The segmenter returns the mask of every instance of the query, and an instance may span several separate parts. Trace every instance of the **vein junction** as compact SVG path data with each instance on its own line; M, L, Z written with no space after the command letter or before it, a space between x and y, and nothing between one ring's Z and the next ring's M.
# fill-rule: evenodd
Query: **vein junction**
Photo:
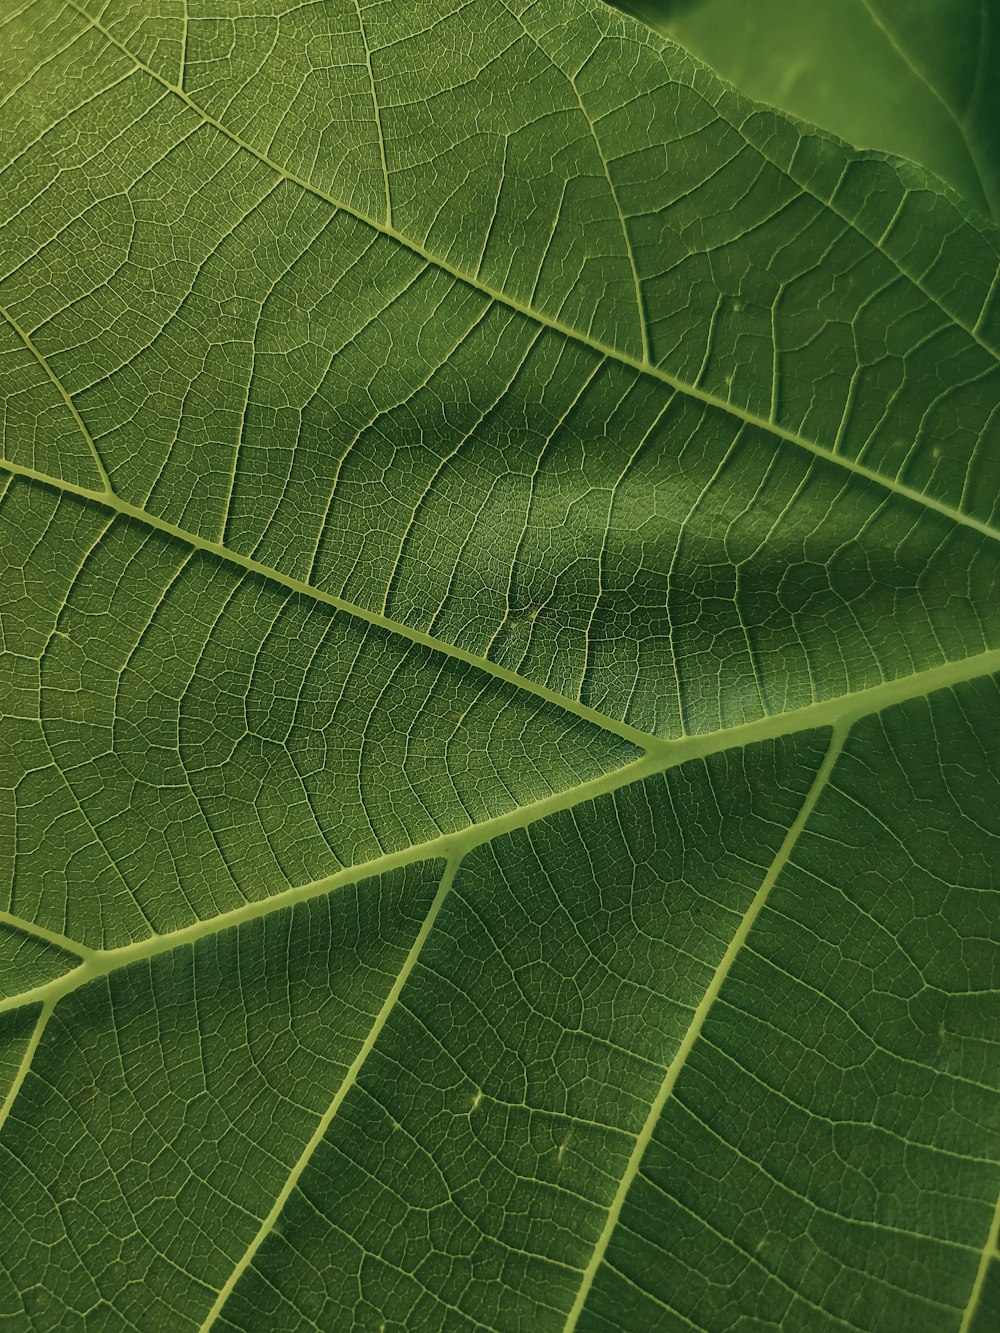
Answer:
M626 766L503 815L316 880L166 934L156 935L116 949L93 950L6 913L9 923L83 957L81 964L53 981L0 1002L0 1013L41 1002L52 1002L83 984L140 960L147 959L273 913L402 866L443 858L456 865L474 848L561 811L578 806L686 762L806 730L834 727L839 741L830 754L838 753L850 728L858 719L892 706L1000 670L1000 649L946 664L871 689L723 731L676 740L652 740L643 756Z

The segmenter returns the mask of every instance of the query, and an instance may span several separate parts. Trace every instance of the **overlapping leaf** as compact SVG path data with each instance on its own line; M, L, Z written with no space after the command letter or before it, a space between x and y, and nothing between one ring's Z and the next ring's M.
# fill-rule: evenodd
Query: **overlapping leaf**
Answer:
M1000 60L1000 30L996 8L987 0L621 0L620 8L636 14L676 40L749 95L830 130L858 147L885 150L920 163L949 183L981 211L1000 217L1000 108L997 77Z

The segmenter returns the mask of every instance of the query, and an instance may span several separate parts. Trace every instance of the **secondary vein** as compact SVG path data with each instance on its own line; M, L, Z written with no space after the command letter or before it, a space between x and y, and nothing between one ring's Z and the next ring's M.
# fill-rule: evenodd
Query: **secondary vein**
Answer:
M286 1178L272 1205L253 1238L220 1290L201 1328L201 1333L207 1333L218 1317L240 1278L251 1265L256 1254L273 1229L306 1168L347 1096L355 1085L362 1068L394 1009L405 984L414 969L433 926L451 890L458 864L456 859L447 863L437 893L401 968L361 1046L323 1115L318 1120L313 1132Z
M1000 1262L1000 1197L998 1197L990 1227L984 1244L976 1274L971 1287L968 1301L960 1324L959 1333L971 1333L989 1268L992 1262Z
M763 910L773 887L786 864L829 778L845 740L848 726L842 725L834 729L828 749L796 817L792 823L760 886L715 970L707 988L669 1065L638 1135L588 1262L582 1273L579 1287L565 1323L563 1333L573 1333L585 1306L594 1281L600 1269L632 1185L641 1170L642 1161L663 1111L714 1004L754 924Z
M557 707L642 749L654 749L664 743L660 738L590 707L484 657L371 609L345 599L243 554L220 542L203 537L168 521L116 495L86 488L0 457L0 467L15 475L95 503L181 541L192 549L210 554L223 561L433 651L447 656Z

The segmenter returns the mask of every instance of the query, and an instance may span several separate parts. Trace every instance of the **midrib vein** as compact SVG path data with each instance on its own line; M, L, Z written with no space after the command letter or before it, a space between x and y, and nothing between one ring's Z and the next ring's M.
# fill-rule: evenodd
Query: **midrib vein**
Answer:
M892 682L735 727L676 740L661 740L640 758L600 776L463 829L389 853L179 929L112 949L87 949L83 963L46 984L0 1000L0 1014L34 1003L52 1002L91 981L142 960L149 960L179 947L194 946L199 940L402 867L435 859L459 861L481 844L685 763L725 751L826 726L843 736L857 720L886 708L1000 670L1000 648L926 670ZM41 928L7 913L7 924L38 934ZM86 948L61 936L62 946L82 953Z
M1000 530L902 483L753 412L672 375L650 361L621 350L536 309L445 260L394 227L333 196L264 153L204 109L184 91L142 61L126 44L115 38L105 26L73 0L66 0L67 5L152 79L184 102L195 115L284 179L394 241L440 271L495 302L607 358L657 380L684 395L776 437L838 467L995 540L1000 540ZM996 351L982 342L972 330L964 330L996 359ZM909 274L906 278L924 291Z
M828 749L797 815L789 828L759 888L719 962L672 1060L666 1069L660 1086L638 1135L607 1213L604 1224L582 1275L575 1299L565 1322L563 1333L573 1333L584 1308L594 1281L600 1269L630 1190L641 1168L642 1161L663 1111L714 1004L748 936L765 905L776 881L786 864L828 780L846 738L848 726L840 723L833 731Z
M359 1074L379 1035L384 1028L411 973L453 884L458 862L455 858L448 862L436 895L404 962L375 1019L346 1074L295 1163L258 1230L218 1294L201 1328L201 1333L206 1333L214 1323L241 1277L251 1264L257 1252L272 1231L293 1191L341 1106L356 1082Z
M110 949L94 949L80 966L33 990L0 1000L0 1014L33 1003L55 1000L89 982L137 962L150 959L180 947L195 945L199 940L349 886L413 864L440 859L456 862L480 843L631 783L669 767L661 757L646 756L600 777L556 793L491 820L348 867L334 874L291 888L171 932L148 937L134 943ZM31 922L24 922L26 930L34 928Z

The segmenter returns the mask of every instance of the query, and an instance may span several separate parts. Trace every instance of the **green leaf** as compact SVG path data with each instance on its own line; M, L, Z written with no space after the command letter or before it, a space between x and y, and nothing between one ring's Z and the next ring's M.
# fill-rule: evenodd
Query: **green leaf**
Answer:
M0 835L0 1326L14 1330L719 1330L985 1333L1000 1309L997 880L1000 827L999 234L915 168L866 157L742 98L652 31L588 0L277 4L251 0L30 0L2 15L3 166Z
M642 18L689 49L750 96L829 129L858 147L883 150L917 161L959 190L975 206L1000 218L1000 11L988 0L621 0L619 7Z

